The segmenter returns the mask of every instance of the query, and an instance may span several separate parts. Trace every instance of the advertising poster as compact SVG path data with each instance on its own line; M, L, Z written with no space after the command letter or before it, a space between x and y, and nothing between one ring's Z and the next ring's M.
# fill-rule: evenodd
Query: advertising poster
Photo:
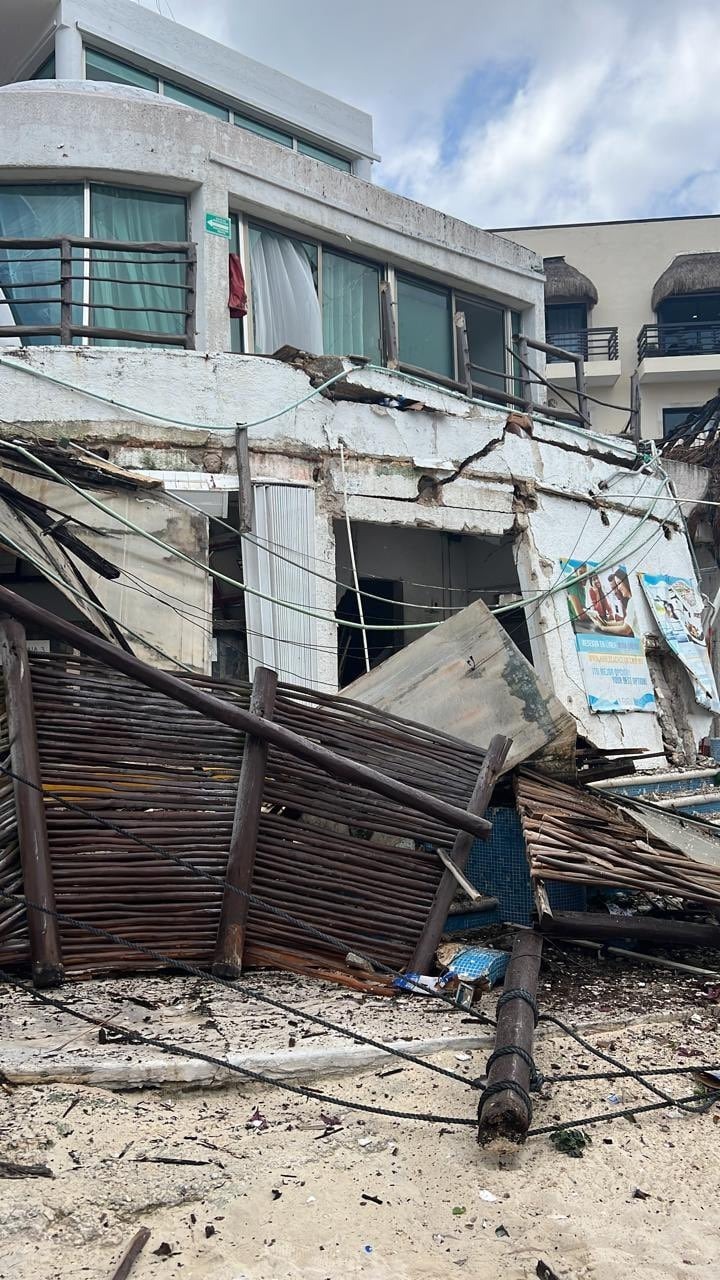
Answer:
M695 585L689 580L667 575L638 574L640 580L663 637L690 674L696 700L702 707L720 713L720 702L705 640L702 622L703 602Z
M655 695L645 657L642 636L637 627L632 589L627 569L623 564L602 570L593 561L567 560L561 562L563 573L568 579L578 574L582 579L567 586L567 601L589 707L594 712L655 711Z

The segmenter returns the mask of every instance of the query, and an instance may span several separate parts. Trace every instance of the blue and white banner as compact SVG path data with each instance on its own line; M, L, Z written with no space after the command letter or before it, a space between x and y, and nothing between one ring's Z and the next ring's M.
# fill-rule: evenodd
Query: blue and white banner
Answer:
M661 632L667 644L687 669L692 682L696 701L703 707L716 713L720 712L720 702L702 625L703 601L694 583L690 580L668 575L653 575L644 573L638 575Z
M596 562L577 560L561 561L564 576L570 580L567 590L567 602L589 707L594 712L656 711L655 694L645 656L642 636L637 628L630 579L624 564L608 570L600 569Z

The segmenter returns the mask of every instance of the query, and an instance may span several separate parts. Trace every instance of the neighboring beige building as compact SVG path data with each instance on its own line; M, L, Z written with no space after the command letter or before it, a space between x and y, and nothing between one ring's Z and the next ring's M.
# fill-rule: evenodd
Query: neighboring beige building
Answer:
M660 439L683 419L687 410L701 405L717 393L720 382L720 215L505 229L499 232L546 258L546 340L583 354L588 393L618 408L590 404L593 428L606 432L621 433L628 421L632 374L638 374L641 432L643 439ZM572 364L548 361L548 377L566 393L575 384Z

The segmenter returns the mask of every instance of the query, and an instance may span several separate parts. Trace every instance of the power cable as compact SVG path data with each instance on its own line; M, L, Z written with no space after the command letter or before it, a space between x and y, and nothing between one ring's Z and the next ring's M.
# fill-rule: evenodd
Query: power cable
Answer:
M423 1121L438 1124L476 1125L476 1119L468 1117L456 1117L400 1111L344 1099L299 1085L281 1081L210 1054L163 1040L85 1013L66 1002L41 992L23 983L0 968L0 979L41 1003L55 1008L87 1024L117 1031L126 1036L131 1043L148 1045L169 1054L207 1063L215 1068L228 1071L259 1083L335 1107L355 1110L391 1118ZM420 1058L411 1059L414 1065L429 1066ZM467 1087L470 1083L466 1077L456 1077ZM386 1051L390 1051L388 1046L382 1046ZM300 1011L294 1010L296 1017Z
M31 564L41 572L42 576L54 582L64 591L68 591L87 606L89 605L108 618L118 628L169 663L180 668L190 675L196 673L178 658L173 658L146 638L133 630L124 623L119 623L112 613L97 600L91 600L81 591L73 586L59 575L52 573L43 562L33 557L31 553L13 540L4 529L0 529L0 543L9 546L19 558Z
M0 898L41 913L73 928L127 949L152 960L163 967L177 970L218 986L240 998L244 996L297 1017L298 1011L297 1007L269 996L243 983L242 989L237 988L231 980L222 978L190 962L174 958L134 940L80 920L68 914L32 902L23 895L0 889ZM425 1062L412 1054L335 1023L319 1015L303 1010L302 1017L326 1029L358 1043L381 1050L389 1055L424 1067L429 1070L467 1086L467 1078L437 1064Z
M249 586L205 564L161 539L113 510L90 493L84 491L69 478L63 476L48 464L17 443L8 442L6 446L30 460L58 482L68 487L116 521L170 554L190 564L215 578L248 593L306 616L314 617L324 622L334 624L337 620L334 614L327 615L292 602L279 599ZM395 625L377 624L372 630L383 632L426 630L440 624L429 622L425 623L403 623ZM637 526L627 534L616 549L618 553L650 516L666 483L664 480L651 505L639 520ZM551 588L527 599L531 602L554 592L558 588ZM562 590L575 581L582 581L589 573L563 581ZM356 630L362 630L362 624L347 620L343 625ZM517 607L513 604L493 609L496 614L508 611ZM618 562L607 559L602 567Z

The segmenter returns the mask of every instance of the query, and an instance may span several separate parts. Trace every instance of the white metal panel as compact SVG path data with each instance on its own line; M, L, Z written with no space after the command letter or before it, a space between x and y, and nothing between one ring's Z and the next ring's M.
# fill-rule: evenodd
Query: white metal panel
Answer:
M249 666L251 677L257 666L266 665L277 670L281 679L310 686L317 685L317 619L277 602L284 601L311 610L317 609L315 583L313 572L315 552L315 498L313 488L272 483L254 484L254 540L242 538L243 569L246 585L273 599L265 599L247 592L245 596Z

